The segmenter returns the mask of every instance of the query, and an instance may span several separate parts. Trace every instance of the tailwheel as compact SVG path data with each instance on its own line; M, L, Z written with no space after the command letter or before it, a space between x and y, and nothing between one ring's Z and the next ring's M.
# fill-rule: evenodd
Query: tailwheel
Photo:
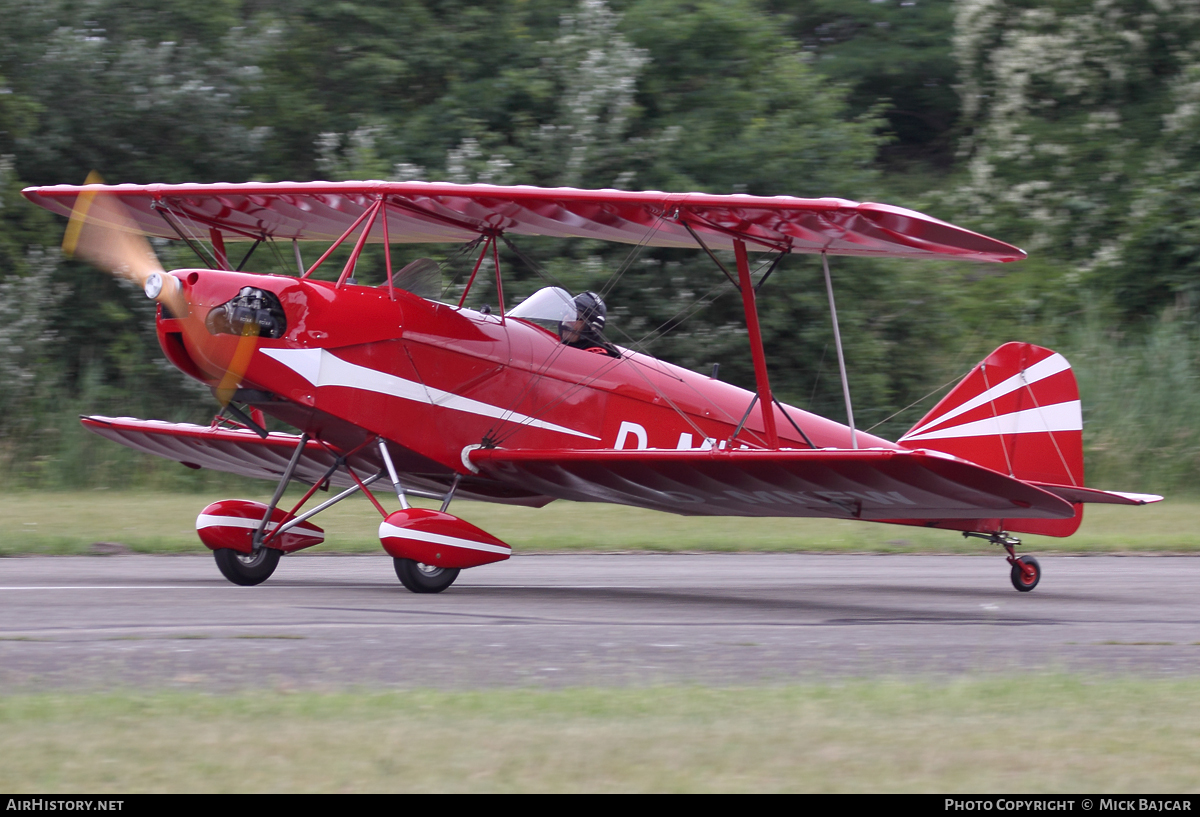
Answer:
M1015 547L1021 544L1020 540L1002 531L988 533L969 531L964 531L963 536L983 539L1003 547L1008 554L1007 560L1011 566L1010 577L1013 585L1019 592L1029 592L1037 586L1041 577L1041 570L1038 561L1032 556L1016 556Z
M261 546L257 551L247 554L228 548L215 549L213 553L217 566L226 579L235 584L243 586L254 586L266 581L274 572L282 555L280 550Z
M1040 581L1041 571L1038 561L1033 556L1024 556L1009 560L1012 564L1011 573L1011 580L1014 587L1020 592L1028 592L1034 589Z
M418 562L412 559L402 558L393 558L395 571L403 586L414 593L438 593L448 588L456 579L461 571L457 568L443 568Z

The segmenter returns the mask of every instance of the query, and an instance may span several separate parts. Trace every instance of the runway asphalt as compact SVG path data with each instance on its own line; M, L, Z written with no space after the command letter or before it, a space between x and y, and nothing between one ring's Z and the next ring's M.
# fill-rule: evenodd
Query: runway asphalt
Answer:
M240 689L472 688L652 684L756 684L852 677L911 676L1058 671L1151 677L1197 675L1200 663L1200 557L1042 556L1043 582L1031 593L1017 593L1009 583L1008 566L1000 556L743 554L519 555L504 563L465 571L454 586L440 595L415 595L401 588L387 556L298 556L285 558L269 582L249 589L226 583L209 556L30 557L0 560L0 690L147 688Z

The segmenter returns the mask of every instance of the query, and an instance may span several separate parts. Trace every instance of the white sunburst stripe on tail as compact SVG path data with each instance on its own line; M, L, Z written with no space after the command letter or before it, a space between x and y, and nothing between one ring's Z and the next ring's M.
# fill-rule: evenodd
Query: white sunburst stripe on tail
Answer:
M302 377L315 387L338 386L384 394L403 399L594 440L599 438L583 432L540 420L479 401L474 400L343 360L323 349L261 349L263 354L278 361Z
M1046 432L1082 431L1081 401L1075 400L1010 413L927 432L904 435L904 441L943 439Z
M943 424L949 420L982 405L1011 393L1021 388L1070 369L1070 363L1059 353L1055 353L1045 359L1034 364L1027 369L990 388L951 410L920 427L913 429L902 437L901 441L916 439L933 439L938 437L925 434L926 430ZM940 436L986 436L982 434L963 435L959 433ZM1077 429L1051 429L1055 430L1079 430Z
M495 545L462 538L395 526L385 521L380 524L379 533L380 539L395 537L427 542L431 543L505 555L511 555L511 547Z
M261 523L261 518L238 517L208 514L200 514L196 521L196 529L200 530L211 527L229 527L256 530ZM289 532L303 533L308 536L324 538L324 531L308 526L304 522L291 528ZM279 527L282 523L274 521L269 521L265 530L269 532Z

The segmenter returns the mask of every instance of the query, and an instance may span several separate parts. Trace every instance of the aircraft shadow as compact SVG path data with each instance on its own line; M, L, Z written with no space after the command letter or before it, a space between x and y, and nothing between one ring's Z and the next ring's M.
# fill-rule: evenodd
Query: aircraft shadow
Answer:
M591 623L600 618L616 626L660 623L677 626L749 625L760 626L913 623L1026 626L1065 623L1060 617L1027 612L1015 613L1010 603L1016 591L972 591L960 588L902 587L901 594L915 601L912 605L878 601L880 597L898 593L895 586L866 585L840 588L819 587L771 588L761 591L619 588L472 587L468 585L449 589L438 601L504 602L503 609L449 609L445 603L397 608L368 605L304 605L309 608L465 620L503 620L515 623ZM945 609L946 603L961 604L969 599L977 609ZM979 605L998 603L989 610ZM416 600L405 592L404 601ZM858 601L846 596L874 599ZM612 605L613 611L596 609ZM921 599L931 600L930 604L919 604Z

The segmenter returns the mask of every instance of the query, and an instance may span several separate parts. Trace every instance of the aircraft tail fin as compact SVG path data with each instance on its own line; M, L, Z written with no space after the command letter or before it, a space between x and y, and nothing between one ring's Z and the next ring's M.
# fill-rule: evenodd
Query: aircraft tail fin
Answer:
M1068 362L1060 353L1031 344L1014 342L1003 345L990 354L898 442L906 448L942 451L1027 482L1080 487L1084 485L1081 409L1077 384Z

